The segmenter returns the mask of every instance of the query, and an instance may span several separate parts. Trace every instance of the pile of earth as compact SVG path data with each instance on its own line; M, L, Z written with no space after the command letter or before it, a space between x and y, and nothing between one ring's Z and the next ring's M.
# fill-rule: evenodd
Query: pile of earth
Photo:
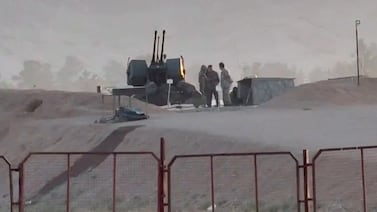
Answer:
M118 106L118 101L111 96L103 96L97 93L81 92L50 91L42 90L10 90L0 89L0 113L4 113L16 115L23 115L27 114L39 117L40 118L50 118L71 117L83 115L110 113L113 113L114 109ZM132 99L131 106L148 112L149 113L157 113L164 112L166 111L154 105L146 103L136 99ZM130 100L128 97L121 97L121 106L129 106Z
M377 89L377 78L361 78L359 87L357 84L357 79L353 77L354 78L347 78L328 80L316 82L314 83L304 84L289 90L282 95L274 98L262 105L265 107L286 108L310 108L320 106L329 106L334 105L338 106L347 105L368 105L377 104L377 93L375 92Z

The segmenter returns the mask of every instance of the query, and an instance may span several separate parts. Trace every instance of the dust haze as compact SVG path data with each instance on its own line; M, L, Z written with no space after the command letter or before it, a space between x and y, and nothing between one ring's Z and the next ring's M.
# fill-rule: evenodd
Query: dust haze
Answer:
M231 73L233 78L237 80L247 76L286 77L295 77L298 84L338 77L355 75L355 19L361 19L359 29L360 41L361 75L377 76L375 68L377 64L377 27L377 2L372 0L356 1L345 0L311 1L289 0L285 1L269 0L212 1L206 0L166 0L162 1L148 0L139 1L113 0L108 1L96 0L68 0L64 1L50 0L0 0L0 88L34 88L89 91L95 91L95 86L99 84L106 86L125 86L126 77L125 73L127 58L150 58L153 42L153 31L167 29L165 50L169 58L184 55L187 72L187 80L196 85L199 68L202 64L212 64L216 67L219 62L223 61Z

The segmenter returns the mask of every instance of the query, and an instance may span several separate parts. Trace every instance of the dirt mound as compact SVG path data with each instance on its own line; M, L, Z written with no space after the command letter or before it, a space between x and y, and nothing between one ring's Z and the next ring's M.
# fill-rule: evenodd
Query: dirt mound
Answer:
M0 90L0 112L22 113L29 111L30 109L34 110L33 115L38 117L47 118L69 117L97 113L103 111L112 111L114 107L118 105L117 101L110 96L105 96L103 99L103 103L101 96L95 93L72 92L56 91L34 90ZM154 113L163 112L164 110L156 106L144 103L138 100L134 99L132 101L132 106L143 110L147 110L148 113ZM121 104L127 106L129 105L129 101L128 97L122 97Z
M357 86L357 79L353 78L346 78L342 79L338 79L322 81L314 83L306 84L296 87L264 104L267 107L306 108L328 105L358 105L377 104L377 93L375 92L377 88L377 78L362 78L360 81L360 86Z

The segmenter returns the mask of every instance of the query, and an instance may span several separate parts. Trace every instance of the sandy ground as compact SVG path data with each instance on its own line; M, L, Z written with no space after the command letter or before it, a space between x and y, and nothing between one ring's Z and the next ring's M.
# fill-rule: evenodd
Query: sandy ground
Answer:
M375 79L364 79L363 87L356 87L348 82L321 82L296 88L264 105L257 107L237 107L218 110L204 111L169 112L153 106L147 106L152 118L142 121L117 124L94 124L94 120L102 116L111 114L112 103L107 99L104 106L97 94L33 91L0 91L0 142L1 146L0 155L5 155L15 167L29 152L58 151L149 151L159 154L159 138L164 136L166 140L168 160L178 154L218 153L272 151L291 151L301 161L301 151L307 147L312 153L321 148L370 145L375 145L377 116L377 95L374 91L377 86ZM217 159L215 172L219 177L216 185L219 193L217 203L221 204L225 211L236 207L236 211L254 204L250 199L250 194L253 190L252 172L244 167L253 165L252 158L233 158L227 160ZM182 169L174 169L173 183L178 182L174 191L175 202L174 209L179 210L185 208L192 211L199 211L208 206L208 181L209 160L205 158L174 162ZM267 181L261 182L262 197L260 201L269 201L281 206L295 197L295 168L293 159L283 155L260 160L262 170L258 173ZM111 171L103 172L109 168L105 165L112 162L110 157L88 167L84 165L77 168L77 181L72 191L77 201L73 202L73 206L77 209L84 205L94 205L92 195L109 192L109 182L104 179L111 179ZM141 204L139 200L149 200L143 204L147 212L155 201L155 183L145 183L144 190L139 187L144 182L154 182L154 175L145 176L146 172L154 169L155 163L149 158L139 158L133 163L124 163L132 172L119 172L120 182L137 193L136 197L126 193L120 194L126 202L134 202L127 205ZM44 185L66 170L60 157L48 159L40 157L30 160L30 181L26 182L30 192L26 197L33 198L42 190ZM43 100L43 104L33 113L23 113L26 104L35 98ZM47 191L61 195L65 188L56 178ZM0 201L6 205L7 197L7 181L0 181ZM357 156L350 155L340 168L358 167ZM113 135L117 128L135 126L139 127L117 137ZM333 179L327 186L332 186L339 192L343 186ZM325 176L336 164L329 167L325 161L321 176ZM92 160L83 158L83 162L77 157L71 160L85 164ZM358 171L348 175L352 179L358 179ZM145 104L135 101L134 105L145 109ZM81 192L96 186L94 193ZM50 196L35 201L49 201ZM188 187L192 188L191 193L183 192ZM320 203L325 205L334 203L330 197L331 201ZM54 160L58 168L49 166ZM374 185L373 178L368 178L370 185ZM281 199L282 193L287 194L287 199ZM357 208L358 204L354 203L349 208ZM5 178L6 173L2 172L0 177ZM375 157L374 153L370 152L370 158ZM4 166L0 164L0 169L4 170ZM33 174L34 170L41 174ZM340 173L345 170L337 169ZM129 181L122 181L125 177ZM372 202L370 207L376 206ZM194 204L197 208L190 208ZM124 142L113 143L120 140ZM90 179L95 180L89 184ZM228 189L227 184L233 189ZM107 182L98 181L103 179Z
M199 112L175 114L170 114L163 117L154 117L150 120L142 122L148 128L174 129L179 130L184 129L188 131L206 133L221 136L227 136L241 142L247 142L251 144L268 145L296 152L308 148L313 150L321 148L348 146L375 145L376 141L374 139L377 135L375 123L377 123L377 106L328 107L306 110L259 108L243 108L236 111L225 111Z

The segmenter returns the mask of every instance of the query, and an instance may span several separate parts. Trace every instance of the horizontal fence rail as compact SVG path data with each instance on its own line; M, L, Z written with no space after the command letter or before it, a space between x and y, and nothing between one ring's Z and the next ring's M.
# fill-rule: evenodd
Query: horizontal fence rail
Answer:
M275 208L283 208L289 211L299 211L299 192L298 161L290 152L271 152L269 153L247 153L225 154L189 155L175 156L168 165L168 183L169 211L258 211L271 211Z

